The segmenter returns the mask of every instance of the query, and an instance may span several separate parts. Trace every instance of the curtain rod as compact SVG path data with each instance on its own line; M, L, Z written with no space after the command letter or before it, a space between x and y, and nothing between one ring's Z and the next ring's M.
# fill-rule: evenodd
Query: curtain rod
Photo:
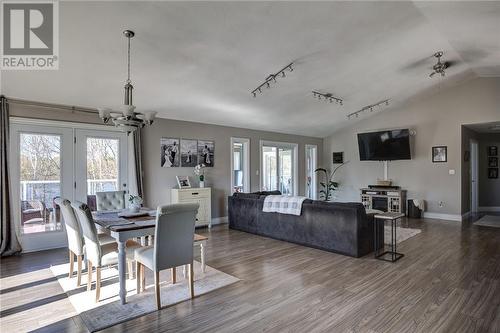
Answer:
M6 97L8 103L13 104L29 106L58 109L71 111L74 112L78 112L94 114L98 114L97 109L82 107L59 104L41 102L19 99Z

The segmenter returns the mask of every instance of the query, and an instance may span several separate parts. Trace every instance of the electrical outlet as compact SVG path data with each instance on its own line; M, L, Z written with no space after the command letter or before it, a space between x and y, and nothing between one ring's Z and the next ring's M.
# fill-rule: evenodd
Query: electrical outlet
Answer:
M439 201L438 204L440 208L444 207L444 202L443 201Z

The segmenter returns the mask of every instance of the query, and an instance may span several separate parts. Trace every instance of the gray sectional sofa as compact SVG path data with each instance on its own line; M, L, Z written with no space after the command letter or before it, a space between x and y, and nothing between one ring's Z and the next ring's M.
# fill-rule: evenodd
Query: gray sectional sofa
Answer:
M368 254L373 251L374 237L373 215L367 215L362 203L339 203L307 200L303 203L301 216L262 212L264 198L270 194L281 194L277 192L257 192L255 193L236 193L228 198L229 205L228 209L229 227L233 229L316 248L355 257L360 257ZM380 229L381 240L380 244L383 244L383 227Z

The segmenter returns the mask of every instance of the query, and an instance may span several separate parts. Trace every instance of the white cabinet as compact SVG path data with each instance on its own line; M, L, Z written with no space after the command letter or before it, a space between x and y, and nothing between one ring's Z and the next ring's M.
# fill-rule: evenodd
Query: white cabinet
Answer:
M198 203L200 207L197 215L196 226L207 226L211 228L211 188L189 188L185 189L171 189L171 203Z

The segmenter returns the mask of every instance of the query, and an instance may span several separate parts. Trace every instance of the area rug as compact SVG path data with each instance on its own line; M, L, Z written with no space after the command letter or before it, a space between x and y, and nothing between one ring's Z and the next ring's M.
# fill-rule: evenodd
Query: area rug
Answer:
M87 274L82 274L82 286L76 287L76 276L71 279L68 278L69 263L50 267L52 272L58 280L73 306L80 316L90 332L94 332L143 315L156 311L156 306L154 292L154 280L152 272L146 268L146 291L136 295L136 279L127 279L126 283L127 293L127 304L121 305L119 298L118 271L115 267L101 269L101 294L99 303L95 303L95 284L90 292L86 291ZM207 266L204 274L202 273L200 263L195 261L194 266L194 289L195 297L229 285L239 281L236 277ZM170 270L165 270L160 273L162 307L172 305L190 299L187 278L183 278L182 269L177 268L177 283L172 286ZM93 275L95 282L95 271Z
M474 225L483 226L500 228L500 216L486 215L480 219L474 223L473 222Z
M396 242L397 244L417 235L417 234L421 233L421 229L404 228L400 227L396 227ZM384 232L384 243L386 244L390 244L391 242L391 226L385 225Z

